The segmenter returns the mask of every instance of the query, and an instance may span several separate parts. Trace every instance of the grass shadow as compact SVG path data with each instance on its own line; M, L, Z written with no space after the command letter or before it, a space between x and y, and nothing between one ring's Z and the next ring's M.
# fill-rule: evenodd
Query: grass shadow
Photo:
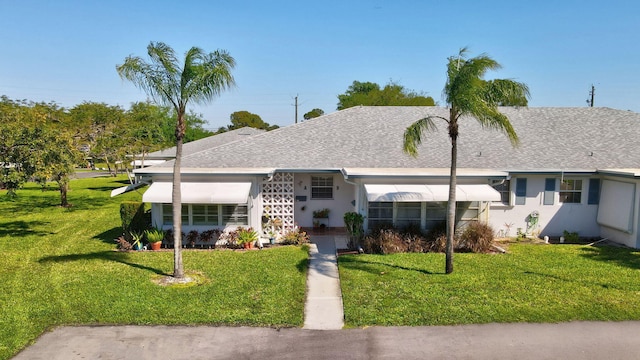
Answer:
M50 224L49 222L39 221L25 221L19 220L17 221L12 221L8 222L0 223L0 237L4 236L21 237L32 235L48 235L55 234L52 232L45 231L39 230L35 230L34 227L40 227L45 226Z
M127 261L128 254L127 252L107 251L99 251L90 253L49 256L43 257L38 260L39 263L51 263L49 262L59 263L88 260L94 260L111 261L127 265L135 268L152 272L159 275L171 276L171 274L166 273L161 270L147 266Z
M363 260L357 255L347 255L343 256L340 256L338 260L338 265L347 268L354 270L358 270L367 272L373 274L379 275L380 273L379 269L374 266L379 265L407 271L413 271L421 273L427 275L442 275L445 273L435 273L424 269L408 267L381 262L375 261Z
M309 259L304 259L300 261L296 265L297 270L301 273L303 273L307 271L309 264Z
M106 230L101 233L94 236L93 239L96 239L109 244L114 244L116 239L121 235L122 235L122 227L113 227L112 229Z
M581 249L583 253L579 255L588 259L610 263L613 263L619 266L635 269L640 269L640 251L636 249L624 247L612 246L592 246L590 247L584 247Z

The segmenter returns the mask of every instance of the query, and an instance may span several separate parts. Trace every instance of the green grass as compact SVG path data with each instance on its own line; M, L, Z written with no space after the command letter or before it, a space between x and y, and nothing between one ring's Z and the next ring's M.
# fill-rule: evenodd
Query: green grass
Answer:
M116 253L113 239L120 233L119 204L124 200L140 200L141 192L128 193L115 198L109 198L110 189L127 184L124 177L76 180L72 181L68 200L75 206L68 209L58 207L59 194L55 189L43 192L36 184L19 191L16 201L7 200L4 191L0 192L0 244L2 251L0 266L0 359L7 359L48 329L58 325L101 324L216 324L285 327L302 325L303 321L307 252L299 247L283 247L266 250L245 252L221 251L183 251L185 269L203 274L208 280L204 285L186 288L168 288L153 284L151 279L159 274L171 274L173 266L173 251Z
M444 254L352 255L339 257L339 265L346 323L350 327L381 325L439 325L502 322L557 322L579 320L640 320L640 252L634 249L611 247L594 247L574 245L552 245L512 244L509 254L494 255L482 254L454 254L455 272L449 275L444 275Z

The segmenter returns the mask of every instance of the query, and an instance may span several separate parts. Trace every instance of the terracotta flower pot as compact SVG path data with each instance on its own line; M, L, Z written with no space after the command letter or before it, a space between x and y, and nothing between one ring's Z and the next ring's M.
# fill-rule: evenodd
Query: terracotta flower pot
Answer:
M161 248L162 242L153 242L155 243L151 243L151 249L154 250L160 250Z

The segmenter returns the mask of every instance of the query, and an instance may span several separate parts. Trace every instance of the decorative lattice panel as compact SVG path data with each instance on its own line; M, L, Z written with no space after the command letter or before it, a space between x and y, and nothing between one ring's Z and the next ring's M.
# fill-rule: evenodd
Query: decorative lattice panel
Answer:
M275 173L270 182L268 177L263 178L262 185L262 195L263 213L268 215L271 218L281 218L284 230L292 229L295 225L294 218L294 177L293 173Z

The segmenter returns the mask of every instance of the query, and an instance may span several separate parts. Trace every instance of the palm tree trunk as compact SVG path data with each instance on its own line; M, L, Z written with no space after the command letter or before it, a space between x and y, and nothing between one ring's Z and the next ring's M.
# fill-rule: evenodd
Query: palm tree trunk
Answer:
M173 177L172 202L173 206L172 210L173 216L174 256L174 278L184 278L184 271L181 250L182 231L181 200L181 174L180 170L182 149L184 132L183 117L179 112L178 117L178 122L176 130L176 156L174 164Z
M447 206L447 219L446 223L447 227L446 234L446 247L445 252L446 256L445 267L445 273L449 274L453 272L453 259L454 247L455 225L456 203L456 188L457 180L456 176L457 162L457 148L458 126L454 110L452 108L449 125L449 133L451 141L451 162L449 188L449 196Z

